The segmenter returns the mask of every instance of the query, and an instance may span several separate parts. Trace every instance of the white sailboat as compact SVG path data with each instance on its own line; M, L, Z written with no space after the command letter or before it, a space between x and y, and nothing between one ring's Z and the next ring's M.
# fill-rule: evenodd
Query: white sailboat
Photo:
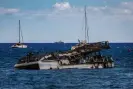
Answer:
M20 24L20 19L19 21L19 42L11 46L13 48L27 48L28 46L24 44L23 43L22 41L21 43L21 38L22 36L22 40L23 42L23 38L21 29Z

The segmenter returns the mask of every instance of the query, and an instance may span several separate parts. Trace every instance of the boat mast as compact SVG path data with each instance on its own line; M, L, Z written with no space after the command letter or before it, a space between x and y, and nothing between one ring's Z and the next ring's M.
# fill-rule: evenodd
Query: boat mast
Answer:
M21 30L20 23L20 19L19 22L19 44L20 42L20 28Z
M85 41L88 43L89 43L88 29L87 18L86 7L86 5L84 9L85 15ZM88 42L87 42L87 41L88 41Z

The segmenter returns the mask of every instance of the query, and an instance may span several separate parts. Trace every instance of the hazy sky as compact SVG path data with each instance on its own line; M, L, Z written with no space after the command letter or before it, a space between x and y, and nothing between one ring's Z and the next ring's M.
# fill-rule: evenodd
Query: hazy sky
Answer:
M21 20L21 26L23 33L24 38L24 42L43 42L41 43L48 42L53 42L61 40L65 42L77 42L77 38L83 40L84 38L84 30L82 29L84 22L83 24L84 9L83 11L85 4L87 7L87 12L89 31L90 40L91 42L102 41L107 40L111 42L133 42L133 0L0 0L0 42L18 42L18 20Z

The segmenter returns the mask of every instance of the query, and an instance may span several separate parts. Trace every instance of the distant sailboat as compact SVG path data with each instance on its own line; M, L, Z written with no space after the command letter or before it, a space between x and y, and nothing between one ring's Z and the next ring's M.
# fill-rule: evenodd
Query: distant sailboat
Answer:
M19 21L19 42L11 46L13 48L27 48L27 45L24 45L22 41L21 43L21 39L20 36L22 36L22 40L23 42L23 38L21 29L20 24L20 19Z

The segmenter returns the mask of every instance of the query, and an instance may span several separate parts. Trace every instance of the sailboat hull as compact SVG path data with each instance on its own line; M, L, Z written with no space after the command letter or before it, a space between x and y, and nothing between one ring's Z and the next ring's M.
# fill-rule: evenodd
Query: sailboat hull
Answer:
M15 48L27 48L27 45L20 44L22 45L13 45L10 47Z

